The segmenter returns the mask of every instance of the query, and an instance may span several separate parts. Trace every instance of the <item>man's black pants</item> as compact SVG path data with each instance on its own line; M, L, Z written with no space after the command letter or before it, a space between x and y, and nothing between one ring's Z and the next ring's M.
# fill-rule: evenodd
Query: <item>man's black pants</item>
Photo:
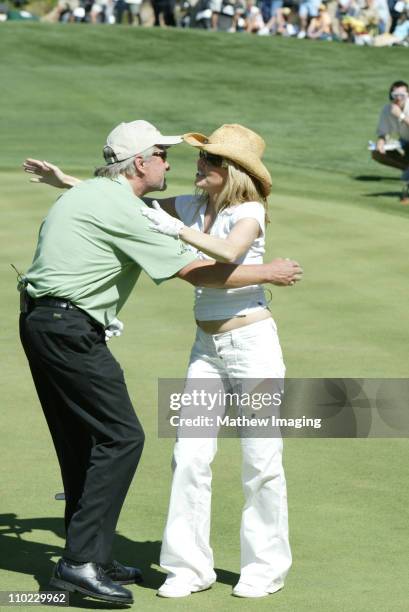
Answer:
M67 536L64 558L78 562L109 563L112 559L112 542L119 514L142 452L144 440L144 433L132 406L126 387L122 370L106 346L103 328L82 311L36 306L29 313L20 315L20 335L41 404L51 433L61 469L66 499L65 523Z

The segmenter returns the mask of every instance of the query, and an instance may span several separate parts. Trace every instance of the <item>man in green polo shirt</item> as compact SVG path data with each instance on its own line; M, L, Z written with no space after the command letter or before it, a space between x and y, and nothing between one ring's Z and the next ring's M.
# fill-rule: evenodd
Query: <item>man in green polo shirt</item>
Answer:
M195 260L196 256L181 243L173 239L163 240L160 234L152 232L147 221L140 211L147 206L135 195L130 182L123 174L112 178L102 178L87 180L68 192L55 203L41 227L38 244L32 265L27 273L28 282L27 291L31 297L58 296L66 298L88 314L103 326L108 326L123 306L143 269L157 284L173 276L183 267ZM166 162L154 154L150 159L151 167L155 165L162 169L166 167Z
M166 157L168 147L183 140L178 136L164 136L152 125L142 120L117 126L109 135L104 150L106 165L96 171L96 178L80 183L57 200L42 224L33 263L27 273L24 307L20 319L20 335L39 397L55 446L63 479L66 502L65 518L66 542L63 558L57 563L51 583L55 588L78 592L109 602L132 603L132 593L121 585L140 580L140 570L122 565L112 559L112 541L119 514L143 449L144 434L129 397L121 368L106 346L104 328L111 323L125 302L143 269L157 284L175 275L196 285L215 287L237 287L259 283L292 284L302 274L296 262L280 260L265 265L239 266L200 261L177 240L150 230L148 220L140 213L145 205L140 198L149 192L166 189L165 174L170 169Z

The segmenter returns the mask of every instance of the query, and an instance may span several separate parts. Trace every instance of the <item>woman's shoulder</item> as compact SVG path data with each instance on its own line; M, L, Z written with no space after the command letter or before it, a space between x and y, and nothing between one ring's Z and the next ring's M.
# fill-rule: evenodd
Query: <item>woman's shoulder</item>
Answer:
M256 200L252 201L248 201L231 204L228 208L228 210L234 211L235 210L239 210L237 209L243 210L243 206L244 208L251 207L259 207L263 209L264 209L264 205L260 202Z
M231 215L237 219L247 217L251 217L258 218L261 216L264 218L266 212L264 206L261 202L255 201L246 201L248 202L239 203L231 206L225 209L227 213Z
M231 229L236 223L242 219L255 219L260 226L263 235L265 231L266 210L262 203L257 201L248 201L241 203L229 207L228 211Z

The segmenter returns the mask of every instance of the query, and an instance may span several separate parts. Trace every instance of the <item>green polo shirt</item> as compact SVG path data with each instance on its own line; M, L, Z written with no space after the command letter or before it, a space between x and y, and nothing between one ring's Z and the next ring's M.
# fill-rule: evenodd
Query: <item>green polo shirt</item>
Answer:
M37 247L32 265L27 273L29 294L34 298L50 295L68 299L104 326L108 325L123 306L143 269L157 284L173 276L181 269L195 259L195 255L179 240L154 232L149 228L150 222L140 213L145 205L133 192L126 177L120 176L116 179L96 178L85 181L67 192L58 199L41 225Z

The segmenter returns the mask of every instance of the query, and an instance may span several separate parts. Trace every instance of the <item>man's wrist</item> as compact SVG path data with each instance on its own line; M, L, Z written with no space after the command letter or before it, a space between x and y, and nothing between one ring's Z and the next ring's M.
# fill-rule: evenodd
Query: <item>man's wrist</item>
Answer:
M260 275L260 277L258 281L257 280L257 284L269 284L273 281L273 277L272 273L271 266L270 266L266 264L258 264L257 267L257 271Z

